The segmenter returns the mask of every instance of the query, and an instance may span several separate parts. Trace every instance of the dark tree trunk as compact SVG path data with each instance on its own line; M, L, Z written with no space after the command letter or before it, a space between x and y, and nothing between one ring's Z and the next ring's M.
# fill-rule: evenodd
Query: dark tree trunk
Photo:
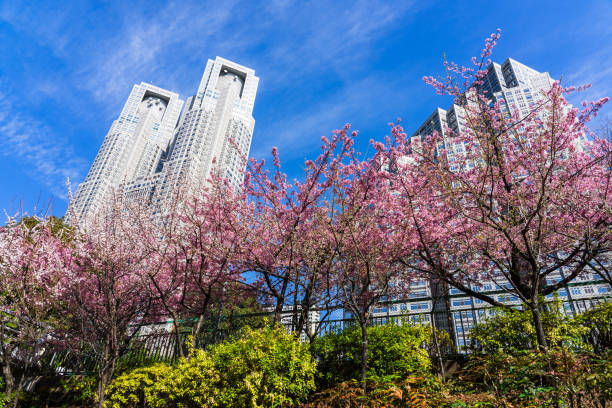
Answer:
M103 408L105 400L105 392L107 387L110 383L114 374L116 363L118 359L117 350L110 350L110 344L108 344L104 354L105 358L101 362L102 366L99 372L99 377L97 387L97 395L96 408Z
M197 323L192 332L192 336L190 348L187 358L189 359L191 356L196 346L197 342L197 338L199 337L202 327L205 316L202 312L198 317Z
M360 323L361 327L362 341L362 354L361 381L364 394L367 394L367 368L368 346L367 319L367 314L366 316L366 320Z
M15 379L12 373L11 367L10 366L10 362L7 356L3 356L5 360L3 366L3 375L5 383L5 390L7 395L10 395L14 391L15 387ZM8 352L6 349L2 351L7 354Z
M274 313L274 319L271 323L272 326L276 326L276 325L281 323L283 308L284 310L284 301L285 301L284 297L279 297L278 299L277 297L277 302Z
M181 358L185 357L184 354L183 346L181 340L180 330L179 325L179 320L176 314L172 313L173 322L174 326L174 331L175 339L177 347L179 354L179 358Z
M541 318L541 312L539 304L536 300L532 304L531 310L538 344L539 351L546 352L548 348L546 337Z

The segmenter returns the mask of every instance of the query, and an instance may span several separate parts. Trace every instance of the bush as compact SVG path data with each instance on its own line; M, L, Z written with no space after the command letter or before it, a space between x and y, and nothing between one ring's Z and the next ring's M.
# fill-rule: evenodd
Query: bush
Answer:
M364 394L362 386L358 380L352 380L340 383L331 388L323 390L314 395L310 402L301 408L381 408L386 407L423 408L430 407L427 395L420 389L425 388L422 383L423 379L415 377L410 377L400 381L393 381L378 379L368 381L368 393Z
M178 372L173 367L166 364L161 363L148 367L143 367L134 369L119 376L113 380L106 390L106 406L110 408L118 408L131 407L138 408L153 407L159 400L156 394L153 390L155 386L163 383L167 386L174 382L174 377Z
M20 393L18 407L38 408L49 407L89 407L94 405L95 401L95 393L97 380L95 376L91 375L51 375L40 377L32 384L30 389ZM12 403L5 406L12 407ZM0 408L4 407L0 402Z
M534 351L521 351L513 355L498 353L472 356L469 364L459 377L462 381L472 387L480 385L482 391L491 391L500 402L500 406L512 406L525 407L529 406L581 408L586 407L606 407L606 403L612 396L612 362L610 354L600 356L588 353L579 353L567 348L559 348L546 353Z
M402 378L412 375L427 376L431 373L431 364L426 347L430 340L432 330L428 326L420 325L411 326L383 325L368 328L368 377L383 377L392 375ZM319 363L318 383L326 387L344 381L360 378L361 364L362 342L360 328L355 325L338 334L332 333L315 340L312 345L313 353Z
M587 332L585 338L587 343L592 347L595 352L602 353L612 348L612 302L609 301L601 304L594 308L587 311L580 315L575 319L578 324L586 328Z
M314 388L315 363L311 357L307 346L302 344L283 328L253 330L246 328L240 338L212 346L208 351L196 350L189 360L182 359L175 367L163 364L133 370L116 378L107 389L107 407L112 408L137 407L167 408L180 407L277 407L296 404L304 400Z
M303 400L315 389L314 378L316 371L316 364L312 359L307 345L303 344L281 326L273 329L267 328L256 330L247 329L242 337L236 340L213 346L209 351L215 367L221 377L219 387L222 391L219 397L220 406L245 407L277 407L294 404Z
M496 315L491 317L487 321L475 325L470 331L472 342L472 349L477 352L492 353L504 352L511 353L536 348L537 340L531 312L527 310L514 310L496 309ZM549 309L541 312L542 322L549 347L570 347L576 349L591 350L590 346L584 342L583 338L589 330L575 318L569 317L562 312L559 300L549 304Z

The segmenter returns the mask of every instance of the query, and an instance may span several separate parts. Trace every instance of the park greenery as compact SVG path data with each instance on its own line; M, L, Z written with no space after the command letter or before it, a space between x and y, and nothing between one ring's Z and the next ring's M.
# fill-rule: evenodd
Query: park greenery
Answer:
M543 313L551 348L545 353L529 347L530 343L525 341L525 329L536 343L535 332L529 311L500 312L493 318L473 328L475 342L469 355L461 361L458 371L443 376L437 366L437 357L431 350L432 332L430 327L419 324L389 324L368 328L371 339L366 393L361 386L360 330L357 324L341 332L324 335L311 344L302 342L282 327L254 329L246 327L230 339L202 350L192 350L190 358L181 358L174 363L150 362L139 366L123 367L107 388L105 406L114 408L135 407L311 407L535 407L607 408L612 400L611 350L612 341L612 303L605 303L583 315L568 317L558 308L552 307ZM24 406L89 406L95 402L96 381L91 375L57 379L53 385L40 386L20 397ZM554 327L558 321L563 327Z
M450 95L461 114L463 131L408 137L399 121L391 124L388 138L371 142L371 156L363 156L356 147L357 133L347 125L321 140L321 155L304 163L304 176L292 181L283 173L278 149L272 149L272 163L244 158L247 169L241 189L234 189L217 173L203 184L179 183L165 196L152 196L150 200L132 200L119 190L109 192L94 215L83 218L70 206L65 220L39 215L12 215L0 230L0 326L1 402L6 406L186 407L381 406L429 407L610 407L610 304L577 316L565 316L558 302L543 301L588 272L605 274L612 254L612 150L610 141L591 132L586 126L607 101L607 97L572 108L565 97L580 90L557 83L535 96L527 111L491 98L482 86L493 47L499 38L499 31L489 37L481 54L469 68L444 60L445 77L424 79L441 94ZM423 322L372 327L372 308L391 299L401 299L416 281L427 281L471 295L497 311L495 316L471 329L471 352L448 371L450 335ZM133 360L134 347L145 335L162 334L174 338L172 356L145 355ZM327 311L346 311L353 319L342 331L326 330ZM505 282L499 288L519 300L513 307L477 287L491 281ZM250 310L248 325L232 317ZM562 271L561 278L551 283L546 278ZM289 317L292 334L281 327ZM312 310L321 310L320 319L313 319Z

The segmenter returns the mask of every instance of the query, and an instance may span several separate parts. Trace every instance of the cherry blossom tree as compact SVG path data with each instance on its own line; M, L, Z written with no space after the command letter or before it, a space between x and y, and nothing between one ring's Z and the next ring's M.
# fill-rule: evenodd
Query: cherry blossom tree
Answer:
M506 306L494 297L483 293L476 288L484 281L492 281L519 298L532 313L539 347L544 350L547 346L540 318L541 298L566 285L583 272L610 244L610 165L606 160L610 143L592 135L586 125L608 99L584 104L581 109L570 106L564 97L575 88L564 88L557 82L534 98L534 103L526 114L508 102L493 98L481 87L492 49L499 37L499 32L488 38L480 60L473 59L474 67L465 67L445 61L446 77L442 79L425 78L439 93L452 96L464 113L465 125L457 134L447 127L445 137L436 132L420 140L409 140L398 123L392 128L393 139L387 146L388 160L394 167L392 183L397 192L392 201L407 231L415 231L419 244L416 250L410 244L399 259L403 265L428 277L445 282L470 295L496 306ZM548 285L546 277L562 271L562 279Z
M323 290L328 292L324 282L335 253L327 248L313 246L321 216L320 207L337 174L340 161L351 147L352 141L343 133L334 133L330 141L324 137L320 155L314 160L305 161L304 181L295 180L291 183L282 171L278 150L273 148L273 171L266 169L264 161L251 160L245 177L244 190L251 208L245 221L253 233L243 260L243 270L257 273L259 289L274 302L274 323L280 322L283 310L293 300L294 321L300 326L297 331L308 326L308 314L313 306L319 306L323 298L314 291Z
M338 252L331 239L326 207L320 205L308 219L305 223L300 233L300 240L297 249L299 264L292 279L293 293L293 306L292 325L297 335L303 332L310 341L314 340L321 330L324 323L333 310L338 308L338 292L335 286L333 274ZM311 311L318 310L318 319L312 321Z
M394 207L388 204L393 201L393 191L389 182L389 168L384 155L382 143L372 143L377 152L373 158L361 161L349 142L350 148L345 155L346 159L339 166L338 176L334 180L332 191L328 204L328 245L336 250L338 257L334 260L333 281L338 290L343 307L351 312L361 329L362 345L361 380L365 393L366 383L368 344L367 327L369 323L371 308L382 301L386 301L402 288L410 277L403 266L394 260L399 256L396 252L400 241L396 227ZM336 132L346 139L349 129L348 125L343 129ZM351 142L357 133L352 132Z
M164 201L164 206L157 221L145 223L141 228L145 235L151 236L150 245L153 254L147 272L150 290L155 298L159 298L164 314L172 317L180 357L185 356L179 330L182 321L196 320L191 332L192 338L191 350L195 346L205 320L210 317L211 310L215 305L222 308L225 301L225 286L241 279L239 263L250 233L246 225L241 219L245 201L244 195L234 191L226 181L214 175L205 185L190 185L186 183L175 191L170 199ZM147 232L151 224L159 227L152 232Z
M142 325L147 324L153 304L153 300L146 289L146 261L150 254L145 241L140 238L137 220L150 214L151 210L144 203L129 202L120 192L112 192L101 204L94 216L81 223L71 244L70 253L64 257L64 269L61 275L61 291L57 300L63 307L66 331L63 337L68 346L80 353L90 353L95 357L98 381L97 388L97 406L101 408L104 404L104 393L113 376L118 361L129 349L129 344Z
M37 363L43 351L50 346L49 340L53 330L52 324L58 315L47 299L54 297L58 291L58 273L61 269L62 261L62 253L61 232L58 227L61 223L57 219L49 217L10 217L5 225L0 228L0 355L6 395L13 397L13 405L17 406L19 395L29 372ZM22 373L18 378L14 376L15 367Z
M609 234L606 240L608 244L602 246L598 255L594 257L593 261L589 265L592 270L602 279L610 285L612 285L612 238ZM610 172L612 169L612 119L605 118L602 125L596 133L598 138L605 141L601 151L604 164ZM607 204L603 206L602 210L608 214L612 219L612 207L608 199ZM612 234L612 227L609 233ZM608 179L609 184L612 180Z

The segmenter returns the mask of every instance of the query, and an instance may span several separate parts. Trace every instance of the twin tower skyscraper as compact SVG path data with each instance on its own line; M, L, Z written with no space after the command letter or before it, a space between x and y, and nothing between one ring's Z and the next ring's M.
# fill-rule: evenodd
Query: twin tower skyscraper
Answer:
M176 93L145 83L134 86L119 116L113 123L85 179L79 186L71 202L71 217L76 216L76 222L81 222L94 214L110 192L119 190L129 198L147 200L156 197L165 197L180 182L203 182L208 179L212 171L219 171L235 188L241 183L251 143L255 121L252 115L259 79L253 70L217 56L216 60L208 60L203 76L196 94L189 97L185 104Z

